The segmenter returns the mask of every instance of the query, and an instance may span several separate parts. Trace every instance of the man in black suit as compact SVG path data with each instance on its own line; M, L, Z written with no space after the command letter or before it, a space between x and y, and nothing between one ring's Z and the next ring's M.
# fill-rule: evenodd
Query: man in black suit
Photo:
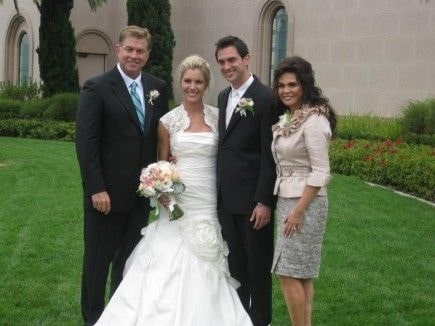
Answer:
M149 200L136 195L141 169L157 159L157 127L161 116L168 112L168 100L165 82L142 71L149 57L151 42L151 36L147 29L134 26L129 26L121 31L117 48L118 64L113 70L89 80L84 85L81 92L76 122L76 150L81 172L84 197L84 253L81 301L83 318L86 325L94 325L104 308L105 289L110 265L111 263L111 294L115 291L121 280L126 260L140 239L140 230L148 224Z
M219 146L217 167L218 191L218 212L224 238L229 246L229 264L231 275L241 283L238 293L243 304L255 325L268 325L271 321L271 288L272 284L270 271L273 257L273 233L272 212L274 204L273 189L275 178L275 167L270 148L272 139L270 106L272 102L272 92L270 88L262 84L258 78L249 72L250 55L245 42L235 36L227 36L217 41L215 56L223 77L232 85L221 91L218 97L219 119Z

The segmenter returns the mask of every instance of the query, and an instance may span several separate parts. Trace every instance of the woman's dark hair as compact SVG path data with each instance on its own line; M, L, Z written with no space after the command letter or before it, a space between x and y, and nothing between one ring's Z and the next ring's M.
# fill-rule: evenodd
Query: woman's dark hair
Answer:
M334 136L337 120L336 115L328 99L322 93L321 89L317 86L315 81L314 72L310 63L304 59L298 56L294 56L283 59L274 71L273 89L276 101L276 108L279 113L282 113L286 110L278 95L278 84L279 80L284 73L295 73L297 80L301 85L302 89L302 96L301 100L302 104L307 104L310 106L323 106L327 108L329 112L328 120L329 120L331 130Z

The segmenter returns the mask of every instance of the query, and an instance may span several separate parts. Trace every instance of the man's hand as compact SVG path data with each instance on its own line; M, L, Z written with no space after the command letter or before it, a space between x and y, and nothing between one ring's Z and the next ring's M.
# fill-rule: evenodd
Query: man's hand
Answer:
M271 209L267 206L263 204L259 203L258 203L254 209L250 218L250 222L254 222L253 228L257 230L261 229L262 228L270 222L271 216Z
M106 215L110 212L111 208L111 204L109 194L105 191L103 192L97 193L92 195L91 197L94 209Z

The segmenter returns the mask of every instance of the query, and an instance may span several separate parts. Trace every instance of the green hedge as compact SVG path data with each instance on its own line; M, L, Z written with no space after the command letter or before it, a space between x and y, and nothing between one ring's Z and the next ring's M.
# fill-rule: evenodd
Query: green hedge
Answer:
M37 98L41 95L41 85L35 82L28 81L28 83L21 85L16 85L9 81L5 82L0 82L0 98L5 99L10 99L14 100L25 101Z
M77 93L63 93L61 94L57 94L50 98L49 104L47 108L43 114L43 118L50 120L69 121L75 121L75 118L78 106L78 102L79 98Z
M61 93L49 98L34 98L26 101L10 99L0 98L0 119L10 119L14 118L18 119L23 118L33 119L35 118L49 120L65 121L68 122L74 121L78 106L79 94L75 93Z
M402 125L404 138L407 142L425 144L435 147L435 98L430 98L423 101L411 101L402 111L402 116L400 120Z
M336 173L357 176L363 180L391 187L398 190L415 195L435 203L435 148L424 145L409 145L400 140L394 141L388 140L384 141L352 140L335 139L331 143L330 150L331 170ZM11 119L0 120L0 136L46 139L51 140L56 139L68 141L75 141L75 124L71 122L66 122L39 120Z
M347 175L353 175L367 181L391 187L397 190L412 194L433 202L435 201L435 151L432 147L424 145L410 145L405 143L401 140L393 141L389 140L381 142L376 142L364 140L348 140L336 139L331 142L330 150L331 170L336 173Z
M40 120L10 119L3 120L0 120L0 136L30 138L53 140L75 141L75 124L71 122L48 121Z
M9 119L19 117L22 108L22 104L20 101L0 98L0 119Z

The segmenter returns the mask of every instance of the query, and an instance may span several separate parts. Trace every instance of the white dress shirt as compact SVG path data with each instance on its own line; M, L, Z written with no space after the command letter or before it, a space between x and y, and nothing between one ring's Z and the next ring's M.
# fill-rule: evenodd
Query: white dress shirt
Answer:
M137 85L136 90L137 94L139 95L142 108L142 109L145 114L145 111L144 90L142 83L141 76L140 74L136 79L133 79L126 75L121 68L119 63L118 62L117 67L120 73L129 92L130 94L130 87L133 82L136 82Z
M232 88L230 92L226 109L226 127L228 127L230 121L233 113L236 107L242 97L254 80L254 78L252 74L251 74L247 81L240 87L238 89Z

